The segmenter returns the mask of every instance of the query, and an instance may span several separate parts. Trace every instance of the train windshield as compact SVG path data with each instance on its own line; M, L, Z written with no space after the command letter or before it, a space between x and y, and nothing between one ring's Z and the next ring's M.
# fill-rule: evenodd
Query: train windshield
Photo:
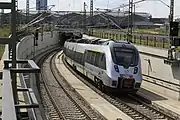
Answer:
M128 68L130 66L136 66L138 63L138 57L137 53L134 49L122 48L117 47L119 48L114 48L116 63L116 64L126 67L124 68Z

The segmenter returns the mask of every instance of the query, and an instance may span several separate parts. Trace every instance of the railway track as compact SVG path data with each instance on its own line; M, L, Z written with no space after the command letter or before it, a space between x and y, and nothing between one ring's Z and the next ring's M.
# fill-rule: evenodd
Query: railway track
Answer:
M44 61L41 66L40 87L41 93L41 97L45 110L45 114L47 119L50 120L105 120L105 118L101 115L93 110L83 99L80 95L75 92L69 84L67 84L66 80L64 80L62 76L59 76L59 74L56 68L55 67L55 61L54 63L55 56L57 52L54 52L53 54L48 57L42 58L45 60Z
M177 118L173 116L171 116L164 112L161 112L161 109L156 109L151 105L144 102L139 98L135 95L118 96L109 94L105 94L100 91L100 90L95 87L94 83L86 77L77 71L75 71L68 65L63 56L63 62L68 69L78 78L89 87L99 94L101 96L107 100L109 102L128 115L135 120L177 120Z

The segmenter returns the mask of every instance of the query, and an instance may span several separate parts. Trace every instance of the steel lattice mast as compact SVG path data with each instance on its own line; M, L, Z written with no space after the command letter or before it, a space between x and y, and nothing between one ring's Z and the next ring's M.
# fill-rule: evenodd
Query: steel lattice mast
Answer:
M127 40L130 42L132 42L132 36L133 22L133 0L129 0L129 9L128 22L128 31Z
M29 21L29 0L26 0L26 25Z
M86 6L87 6L85 2L84 3L84 14L83 27L85 33L86 31Z
M93 19L93 0L91 0L90 3L90 18L91 28L94 24ZM93 32L93 28L90 29L90 33L92 36Z

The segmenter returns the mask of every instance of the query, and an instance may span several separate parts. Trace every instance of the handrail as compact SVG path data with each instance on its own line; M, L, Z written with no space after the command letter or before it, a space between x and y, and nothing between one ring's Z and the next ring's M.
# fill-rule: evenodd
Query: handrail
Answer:
M17 60L17 64L23 63L22 64L26 63L31 67L29 68L10 68L9 65L10 64L12 63L12 60L4 60L3 80L3 95L2 100L3 104L2 111L2 116L3 120L17 120L17 114L16 114L18 109L23 108L38 108L39 106L36 99L34 94L33 93L31 89L23 88L17 89L17 91L14 91L13 90L11 82L12 82L11 75L11 73L27 73L25 72L32 73L36 73L40 72L40 68L33 62L35 61L29 60ZM13 96L15 92L19 92L18 91L25 91L29 92L29 96L31 97L31 101L32 101L30 104L22 105L17 104L15 105L14 97Z
M22 84L24 85L24 89L28 89L26 84L24 78L23 74L20 74L20 76L22 79ZM31 103L32 105L31 97L29 93L27 93L27 97L30 105ZM32 113L34 117L34 120L36 120L36 116L35 111L36 110L32 109Z

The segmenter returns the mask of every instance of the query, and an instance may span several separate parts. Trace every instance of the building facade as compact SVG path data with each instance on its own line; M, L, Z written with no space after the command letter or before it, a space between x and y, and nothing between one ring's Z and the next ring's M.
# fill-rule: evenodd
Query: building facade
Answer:
M47 10L47 0L36 0L36 10Z

